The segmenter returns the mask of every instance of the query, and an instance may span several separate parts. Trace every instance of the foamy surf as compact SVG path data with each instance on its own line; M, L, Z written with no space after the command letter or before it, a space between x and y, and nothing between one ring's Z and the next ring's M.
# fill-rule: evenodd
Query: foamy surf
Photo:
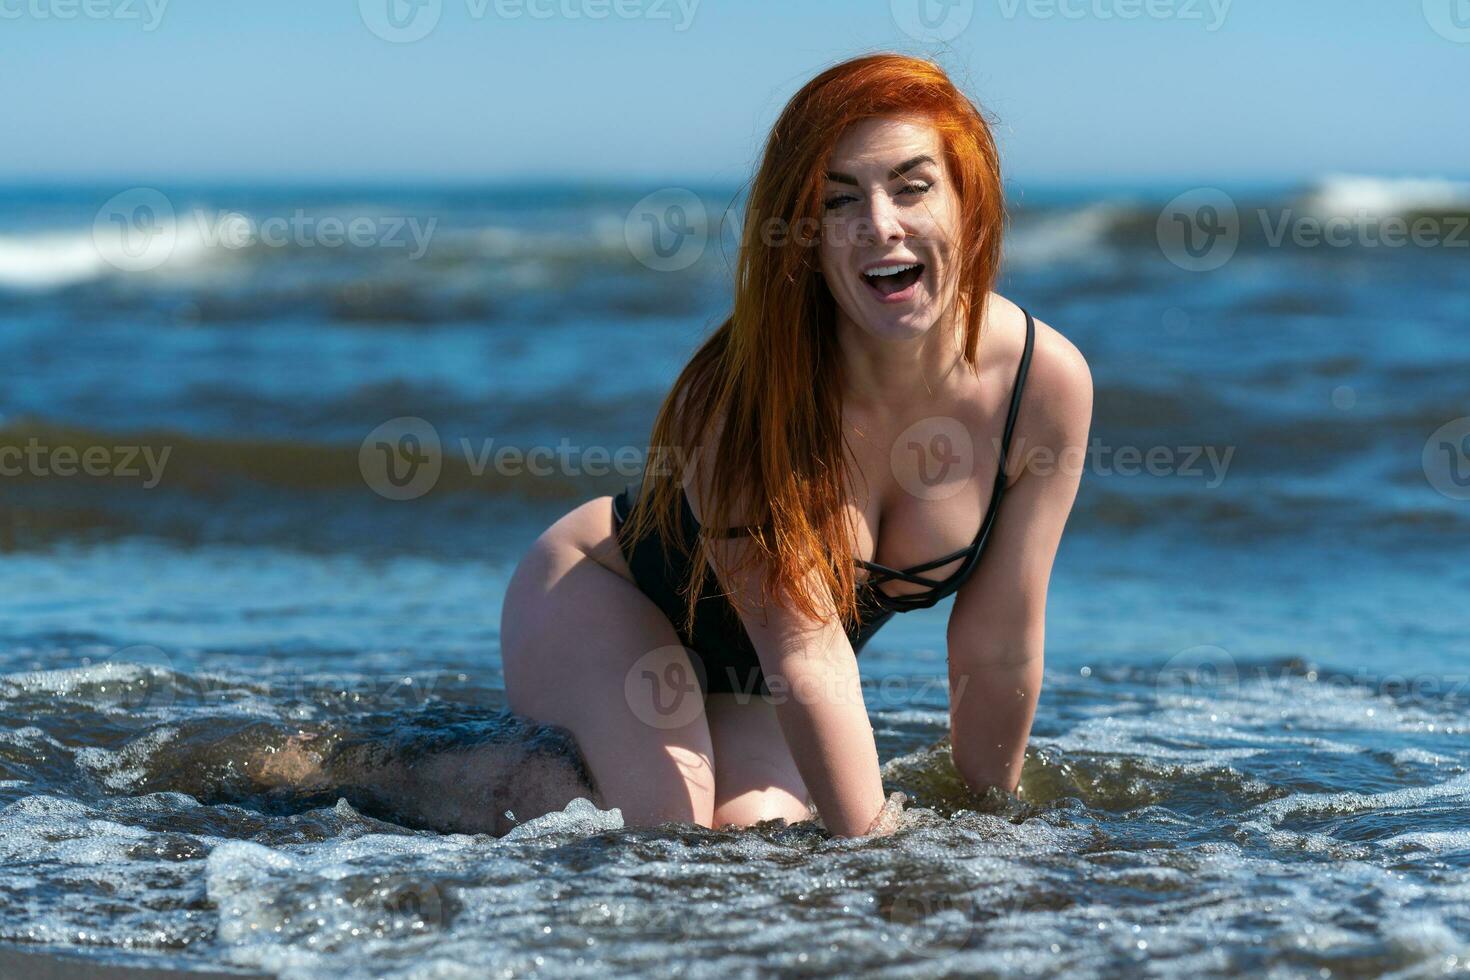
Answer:
M1384 178L1364 175L1335 174L1322 177L1301 199L1303 207L1320 217L1351 217L1362 214L1378 218L1441 214L1470 214L1470 182L1433 177Z
M0 287L22 290L36 290L51 289L89 281L107 274L110 268L87 233L44 233L19 236L14 235L0 236Z
M898 834L875 842L834 840L815 822L718 831L687 825L629 829L598 797L563 736L505 713L497 615L512 564L550 520L625 481L585 462L646 444L651 414L688 353L729 308L729 226L687 270L657 272L628 250L626 222L638 192L520 187L330 192L229 187L176 197L182 221L204 209L211 235L194 265L112 273L75 254L107 193L22 193L5 242L47 242L17 288L0 284L0 361L23 366L0 393L0 465L23 464L0 488L0 854L6 867L0 943L83 956L78 972L125 957L160 967L227 967L299 977L726 975L1434 975L1463 966L1470 796L1465 790L1464 566L1454 546L1470 529L1456 419L1464 414L1464 252L1299 244L1277 224L1313 188L1229 189L1242 224L1238 252L1209 273L1183 270L1162 256L1157 223L1165 203L1189 186L1018 199L1002 291L1072 338L1094 366L1094 441L1050 591L1046 675L1019 797L973 793L950 760L943 608L896 620L863 654L862 674L885 785L911 798ZM420 259L407 249L223 246L223 233L301 207L311 216L441 219ZM360 452L388 419L427 420L446 454L435 485L410 502L380 496ZM1409 212L1458 200L1459 189L1390 187L1385 205ZM551 470L536 476L493 461L503 448L550 447ZM96 446L113 465L101 473L58 475L55 463ZM1331 192L1338 209L1386 196L1371 186Z

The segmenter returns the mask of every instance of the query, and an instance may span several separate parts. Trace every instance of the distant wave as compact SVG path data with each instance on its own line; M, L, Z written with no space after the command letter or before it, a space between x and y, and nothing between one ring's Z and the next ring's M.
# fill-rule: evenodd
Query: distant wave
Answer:
M1436 178L1385 178L1357 175L1335 174L1325 176L1300 198L1300 206L1321 217L1341 216L1350 217L1363 213L1377 217L1412 217L1420 215L1470 215L1470 183Z
M1269 249L1285 256L1300 251L1325 260L1361 253L1358 243L1372 248L1375 238L1349 239L1347 248L1319 248L1311 237L1307 246L1299 246L1294 236L1280 234L1284 220L1311 217L1320 222L1331 219L1356 220L1414 219L1424 217L1455 220L1439 229L1439 238L1449 242L1470 242L1460 222L1470 218L1470 183L1436 178L1384 178L1348 175L1325 175L1300 191L1281 194L1238 192L1229 195L1237 210L1240 249L1247 252ZM1166 203L1133 196L1099 200L1066 207L1018 208L1006 245L1006 259L1027 269L1072 266L1088 260L1112 260L1141 256L1150 260L1159 258L1158 222Z
M496 449L534 450L539 463L497 467L482 438L460 437L445 426L437 476L407 503L394 500L368 481L384 479L375 467L365 470L362 444L158 432L110 432L19 422L0 430L0 447L24 447L33 439L52 453L65 445L77 461L91 447L113 447L109 457L132 472L106 475L29 473L6 477L0 503L0 550L38 548L63 539L144 535L191 543L243 541L348 551L477 554L515 542L518 527L549 521L579 503L617 491L636 478L644 457L636 448L647 436L629 411L625 460L589 443L557 456L554 439L527 438L525 424L501 415ZM1437 417L1425 412L1365 420L1353 430L1304 419L1287 428L1244 414L1227 402L1207 401L1195 406L1170 393L1155 395L1100 385L1098 426L1084 462L1083 487L1071 523L1083 532L1180 534L1204 528L1244 540L1338 533L1397 547L1431 536L1465 535L1470 517L1448 499L1428 491L1421 470L1402 471L1401 458L1378 448L1420 444ZM1352 453L1373 450L1385 480L1401 480L1407 493L1363 495L1332 475L1365 463ZM1148 428L1147 418L1170 412L1174 405L1180 417L1166 430ZM522 407L528 417L550 402L537 398ZM1164 462L1144 467L1145 454L1158 449ZM583 402L573 412L598 412L598 402ZM150 453L121 454L129 447L147 447ZM585 421L565 431L594 431Z
M576 215L574 220L549 215L545 225L516 227L505 223L456 224L437 214L409 214L387 205L315 212L300 208L277 214L196 207L163 224L172 243L147 270L157 282L197 272L203 260L233 257L239 270L253 260L264 265L279 257L379 255L390 261L428 259L427 265L450 265L469 260L504 262L511 281L538 282L537 266L552 267L565 262L634 263L624 241L622 218L599 209ZM110 236L84 226L69 226L0 236L0 286L18 289L59 288L122 273L135 275L139 263ZM362 221L362 238L348 236L341 227ZM333 221L333 231L321 230Z
M22 291L56 289L89 282L119 273L128 265L127 258L104 237L99 238L90 232L46 231L28 234L0 236L0 287ZM189 222L179 222L175 241L166 261L146 273L160 276L194 269L211 252L211 247L196 225Z
M184 489L208 498L228 495L229 485L239 480L259 487L285 491L332 492L354 489L373 497L360 465L360 445L324 445L285 440L212 438L164 431L122 434L20 422L0 429L0 447L24 447L33 441L53 452L60 447L70 447L78 460L91 447L107 447L119 470L125 466L137 473L91 475L81 472L60 476L31 472L15 458L8 461L21 472L5 477L11 489L26 485L99 485L117 494L130 487ZM447 439L442 449L442 469L434 484L434 492L470 491L528 499L566 499L605 474L616 487L623 485L610 463L600 464L608 473L558 472L554 455L534 472L498 472L485 450L472 439L467 450L459 440ZM137 453L122 451L130 447L141 447Z
M695 265L672 276L642 265L625 244L622 218L603 209L546 217L543 225L484 219L479 223L441 227L432 216L371 217L381 208L309 218L368 219L391 244L323 244L288 227L267 231L258 223L270 216L198 209L183 213L173 225L173 246L145 269L120 252L120 242L84 229L42 229L0 236L0 305L51 303L66 309L73 301L102 302L113 308L140 310L164 323L265 322L280 318L315 317L339 323L426 323L500 320L508 316L537 320L581 313L644 316L706 315L727 293L710 286L725 266L718 247L706 247Z
M1115 230L1128 227L1137 211L1124 203L1098 202L1077 208L1037 213L1017 222L1006 245L1006 255L1009 260L1026 265L1048 265L1085 257L1104 247Z
M22 290L31 289L51 289L94 279L106 274L108 266L87 234L42 233L32 235L0 236L0 287Z
M0 289L20 294L100 288L119 298L178 294L206 319L290 315L314 300L325 304L324 314L344 321L492 316L497 306L529 295L573 293L591 283L622 313L688 313L690 290L724 296L711 285L729 276L737 221L699 226L709 237L695 264L675 274L658 273L641 263L626 243L627 212L607 198L575 204L507 211L465 210L463 205L396 207L390 202L353 204L346 208L183 209L172 223L172 248L143 272L106 234L96 235L84 224L0 235ZM1087 260L1112 260L1133 255L1158 259L1157 223L1165 200L1134 193L1103 193L1078 203L1016 206L1006 245L1008 261L1027 269L1065 268ZM1327 175L1300 191L1267 197L1234 196L1243 219L1241 248L1261 247L1267 238L1258 222L1243 220L1259 209L1278 214L1289 208L1318 217L1470 215L1470 184L1441 179ZM344 237L333 245L320 229L328 218L340 224L364 221L372 231L356 243Z

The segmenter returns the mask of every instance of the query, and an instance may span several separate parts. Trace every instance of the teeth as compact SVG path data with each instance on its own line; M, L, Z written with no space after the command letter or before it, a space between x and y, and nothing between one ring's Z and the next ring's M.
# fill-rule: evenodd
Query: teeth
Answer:
M865 272L864 275L872 277L879 276L887 276L897 274L917 267L920 263L907 263L905 264L898 264L876 267Z

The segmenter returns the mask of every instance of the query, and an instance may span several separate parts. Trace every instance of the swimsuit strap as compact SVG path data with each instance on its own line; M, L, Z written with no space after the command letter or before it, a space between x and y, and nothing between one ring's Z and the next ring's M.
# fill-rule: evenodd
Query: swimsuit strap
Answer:
M874 562L854 559L859 566L883 576L868 579L867 585L897 579L938 589L946 587L947 582L938 582L917 574L943 565L967 555L969 559L964 566L950 577L951 581L957 576L966 576L983 547L1006 487L1006 467L1034 347L1034 320L1029 311L1022 309L1026 319L1026 338L1015 376L999 457L996 480L989 508L975 539L970 545L946 556L905 569L893 569ZM701 533L713 538L726 540L749 536L758 531L771 531L770 521L760 525L738 525L729 529L713 530L702 527L693 514L687 495L681 490L681 499L686 518ZM918 599L918 596L884 597L890 599Z
M865 583L886 602L899 609L929 607L958 589L966 579L978 560L997 515L999 505L1007 487L1006 466L1034 348L1034 320L1029 312L1023 309L1026 319L1027 332L1022 354L1017 368L999 455L996 478L987 512L972 544L946 557L914 566L908 570L893 569L874 562L858 560L860 566L875 573ZM876 589L877 585L893 579L907 581L913 584L929 586L933 591L929 594L889 596ZM965 555L965 564L954 572L943 582L912 574L938 567Z
M769 532L771 528L770 522L760 525L737 525L730 528L717 530L702 526L693 513L687 494L681 487L680 496L685 518L698 534L713 538L726 540L749 536L753 536L754 532L761 531Z

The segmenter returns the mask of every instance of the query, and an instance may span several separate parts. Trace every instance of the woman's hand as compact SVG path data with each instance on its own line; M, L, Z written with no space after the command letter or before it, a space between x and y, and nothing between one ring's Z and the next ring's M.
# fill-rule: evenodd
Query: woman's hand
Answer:
M896 791L890 794L880 810L866 831L864 836L888 836L898 829L904 804L908 801L906 795L900 791Z

